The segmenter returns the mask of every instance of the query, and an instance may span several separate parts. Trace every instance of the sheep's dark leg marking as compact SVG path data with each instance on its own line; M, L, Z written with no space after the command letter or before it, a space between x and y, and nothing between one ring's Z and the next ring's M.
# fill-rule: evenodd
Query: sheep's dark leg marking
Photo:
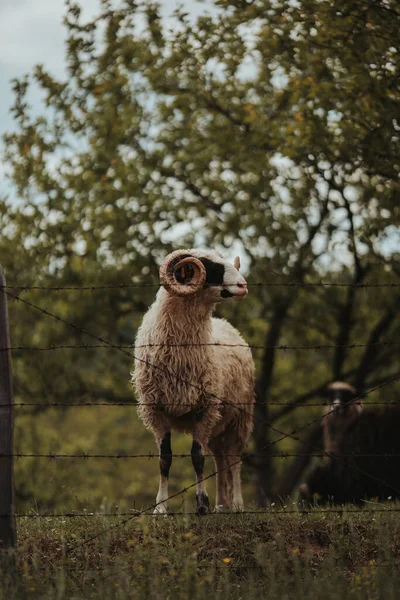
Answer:
M207 514L209 507L209 501L204 482L203 480L204 476L204 464L205 460L202 448L198 441L193 440L191 451L192 463L195 470L197 482L197 489L196 498L197 512L199 515L203 515Z
M168 482L169 472L172 462L171 433L167 432L161 440L159 449L160 455L159 463L160 473L159 488L156 500L156 506L154 510L154 514L167 514Z
M195 440L193 440L191 451L192 463L194 467L197 477L203 476L204 470L205 457L204 456L200 444Z
M161 442L160 447L160 459L159 463L160 469L160 474L164 477L168 479L169 475L169 471L172 463L171 435L169 431L164 437Z

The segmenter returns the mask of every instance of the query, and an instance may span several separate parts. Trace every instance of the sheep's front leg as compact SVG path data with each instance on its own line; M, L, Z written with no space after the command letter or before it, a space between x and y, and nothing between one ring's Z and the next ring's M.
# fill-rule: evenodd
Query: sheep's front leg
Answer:
M159 488L156 500L156 505L153 512L155 514L167 514L168 484L169 471L172 463L171 433L167 432L160 441L159 448L159 453L160 457L159 462L160 473Z
M206 515L209 509L209 501L204 480L204 463L205 461L203 448L199 442L194 438L191 450L192 463L196 474L196 507L198 515Z

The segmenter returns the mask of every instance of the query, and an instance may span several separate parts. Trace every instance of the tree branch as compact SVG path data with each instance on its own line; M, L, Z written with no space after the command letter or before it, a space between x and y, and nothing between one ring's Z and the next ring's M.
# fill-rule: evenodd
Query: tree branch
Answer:
M343 379L342 369L347 356L349 340L353 322L353 317L358 289L354 286L348 288L346 300L339 313L338 318L339 329L336 339L336 350L333 357L333 375L334 379ZM354 259L354 269L353 284L360 284L368 271L368 267L363 267L358 254L356 244L355 231L353 215L350 204L344 192L343 186L337 183L333 177L329 179L326 177L324 171L315 165L316 170L330 188L338 192L342 198L347 212L350 228L351 247Z

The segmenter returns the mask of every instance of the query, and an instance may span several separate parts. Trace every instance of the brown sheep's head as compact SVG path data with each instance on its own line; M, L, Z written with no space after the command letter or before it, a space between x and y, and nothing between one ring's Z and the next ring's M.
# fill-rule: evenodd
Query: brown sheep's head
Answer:
M341 381L336 381L328 386L327 391L328 406L333 410L335 415L341 416L345 416L353 404L356 397L356 389L349 384Z

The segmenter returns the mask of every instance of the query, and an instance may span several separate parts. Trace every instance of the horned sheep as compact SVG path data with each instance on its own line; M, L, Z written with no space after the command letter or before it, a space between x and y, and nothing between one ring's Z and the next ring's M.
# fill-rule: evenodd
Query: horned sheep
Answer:
M168 480L172 459L171 430L190 433L192 437L191 457L196 476L196 502L198 514L206 514L210 508L204 480L204 454L209 450L213 455L217 473L216 498L216 510L231 507L240 511L243 507L240 474L240 456L251 433L254 398L254 365L250 349L236 329L227 320L211 317L216 305L230 298L241 301L247 294L247 283L239 273L240 261L236 258L233 266L217 251L191 249L174 251L166 257L160 268L160 287L155 301L144 316L135 341L135 367L132 380L136 388L139 406L138 413L145 426L153 432L160 454L160 480L154 513L167 513Z

